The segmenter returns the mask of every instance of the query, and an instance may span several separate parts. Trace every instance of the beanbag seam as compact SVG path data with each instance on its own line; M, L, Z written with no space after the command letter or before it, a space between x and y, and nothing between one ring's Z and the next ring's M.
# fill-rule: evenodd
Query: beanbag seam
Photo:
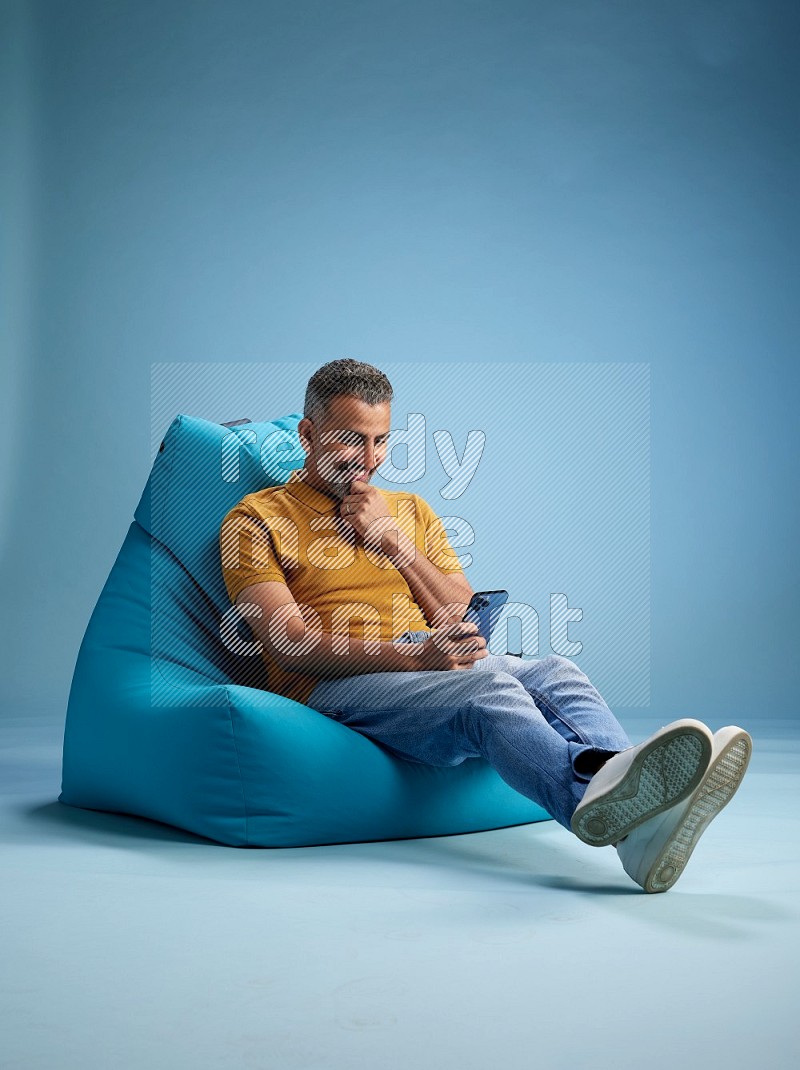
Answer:
M231 700L228 687L226 685L223 689L225 694L225 698L227 705L233 743L236 756L240 785L242 796L245 822L244 833L244 842L245 846L249 846L249 815L243 777L241 767L238 744L236 736Z

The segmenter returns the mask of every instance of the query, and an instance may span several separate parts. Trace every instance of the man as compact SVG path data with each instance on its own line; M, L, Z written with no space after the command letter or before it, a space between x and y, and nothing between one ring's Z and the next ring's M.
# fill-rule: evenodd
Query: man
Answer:
M647 892L667 891L680 876L701 833L737 790L750 759L752 740L746 731L731 725L713 735L702 722L688 717L665 726L635 747L596 689L572 660L554 655L532 660L490 654L475 625L462 621L472 591L435 511L417 494L379 489L370 482L385 458L389 440L392 388L385 374L368 364L344 358L324 365L309 379L298 433L307 459L285 485L248 495L224 517L220 537L223 574L232 603L248 606L247 618L261 643L272 688L374 739L403 759L447 766L481 755L514 788L537 802L588 845L614 845L628 875Z

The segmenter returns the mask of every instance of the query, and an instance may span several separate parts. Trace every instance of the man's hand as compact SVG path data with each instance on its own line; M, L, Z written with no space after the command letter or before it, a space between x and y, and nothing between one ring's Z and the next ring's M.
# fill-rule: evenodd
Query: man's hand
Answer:
M350 492L343 497L340 506L340 515L355 531L363 541L368 534L369 547L377 551L381 550L383 537L388 532L395 533L390 541L394 543L393 550L397 547L396 539L401 531L395 518L390 514L386 500L378 488L360 480L352 480L350 487Z
M412 656L413 668L417 670L463 670L470 669L476 661L488 655L485 639L478 634L478 625L473 622L458 621L433 630L429 639L419 644L420 652L418 656Z

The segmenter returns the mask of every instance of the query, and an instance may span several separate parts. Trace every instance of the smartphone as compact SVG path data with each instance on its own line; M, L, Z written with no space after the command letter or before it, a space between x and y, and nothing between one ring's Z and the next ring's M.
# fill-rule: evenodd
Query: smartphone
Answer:
M473 595L462 620L474 622L478 624L479 633L485 640L488 646L492 632L503 607L508 600L508 592L504 590L477 592Z

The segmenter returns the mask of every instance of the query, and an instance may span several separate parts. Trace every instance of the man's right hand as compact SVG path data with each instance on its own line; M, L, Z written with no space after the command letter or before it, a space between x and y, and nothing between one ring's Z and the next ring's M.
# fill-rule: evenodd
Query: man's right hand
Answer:
M429 639L419 644L420 653L411 659L412 664L408 667L418 671L429 670L461 670L470 669L475 661L488 655L486 640L478 632L478 625L473 622L457 621L433 630Z

